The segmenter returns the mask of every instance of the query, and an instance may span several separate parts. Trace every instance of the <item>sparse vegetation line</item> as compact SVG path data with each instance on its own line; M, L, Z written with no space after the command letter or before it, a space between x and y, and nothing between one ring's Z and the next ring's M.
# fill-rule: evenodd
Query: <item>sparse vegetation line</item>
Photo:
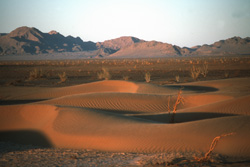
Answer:
M42 69L39 69L39 71L36 67L33 71L30 71L28 80L32 81L33 80L39 79L43 77L44 77L44 73L43 73Z
M235 57L227 57L223 58L224 65L220 61L221 57L194 57L168 58L154 59L112 59L108 60L98 59L64 60L54 60L10 61L0 61L0 74L2 79L0 84L5 85L14 85L19 86L23 85L50 86L57 85L59 81L58 73L66 72L67 76L72 80L64 85L72 85L93 82L100 80L96 74L103 72L102 67L105 67L112 76L112 79L117 80L127 80L139 82L145 81L145 73L150 72L150 83L152 82L159 85L171 84L180 82L185 83L190 82L195 80L191 75L191 69L194 67L203 69L203 64L205 71L201 71L199 77L196 79L201 81L241 77L250 77L249 69L250 61L250 57ZM151 80L153 75L153 81Z

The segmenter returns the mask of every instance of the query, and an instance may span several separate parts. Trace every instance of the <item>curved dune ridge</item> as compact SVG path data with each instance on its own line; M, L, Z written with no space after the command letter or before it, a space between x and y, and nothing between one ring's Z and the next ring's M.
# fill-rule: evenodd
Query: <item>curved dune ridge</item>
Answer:
M132 82L120 81L98 81L100 82L95 82L91 83L65 87L61 88L24 88L18 89L18 94L16 94L10 93L13 88L12 87L8 88L8 87L4 89L1 93L1 97L2 95L5 99L12 100L17 100L21 99L22 100L49 99L65 96L79 94L89 93L93 93L100 92L98 93L109 92L123 92L136 93L138 88L138 85Z
M206 81L205 86L212 88L205 91L200 91L199 82L188 84L188 88L182 85L183 89L184 104L179 105L175 117L175 124L169 123L170 117L168 109L172 110L176 99L179 86L160 86L122 81L103 81L62 88L29 88L34 90L25 94L28 88L17 88L16 90L12 87L13 91L0 90L2 92L1 100L6 100L41 99L42 101L25 104L13 105L4 105L0 106L0 139L28 144L30 144L31 139L43 138L39 141L31 143L56 147L96 149L106 151L149 152L178 151L200 151L207 152L214 137L224 134L233 132L235 134L221 139L215 149L214 152L232 156L241 156L245 157L250 155L250 116L249 112L250 104L250 96L243 93L237 92L237 85L233 86L234 90L221 86L215 91L211 85L220 85L228 82L222 81ZM247 78L248 82L239 84L239 90L245 89L244 92L248 92L250 88L246 84L250 82L250 78ZM231 82L237 83L237 78ZM200 87L205 85L201 82Z
M89 108L106 110L115 112L132 113L146 113L150 112L153 113L164 112L168 111L168 99L170 104L169 108L172 110L177 97L173 95L163 95L143 94L121 93L92 93L90 94L82 94L60 97L62 98L57 98L50 100L40 102L40 104L49 104L63 106L69 106ZM215 102L227 100L233 98L228 96L214 95L184 95L185 104L179 104L178 109L182 109L191 108Z

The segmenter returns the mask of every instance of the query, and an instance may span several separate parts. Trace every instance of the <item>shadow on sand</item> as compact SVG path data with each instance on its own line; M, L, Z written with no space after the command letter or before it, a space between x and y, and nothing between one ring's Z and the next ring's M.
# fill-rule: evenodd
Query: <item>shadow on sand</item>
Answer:
M216 113L209 113L199 112L195 112L193 113L176 113L175 118L175 123L182 123L186 122L197 121L201 120L217 118L223 117L234 116L238 116L234 114ZM133 115L133 117L144 119L160 123L169 123L169 121L171 117L172 114L164 113L165 114L147 115Z
M39 99L37 100L0 100L0 105L12 105L25 104L38 102L46 100L49 100L47 99Z
M218 89L213 87L201 86L185 85L169 85L165 86L165 87L178 90L182 88L183 88L183 91L194 91L195 93L199 93L214 92L220 90Z
M24 148L49 148L53 147L52 143L49 140L43 133L37 131L29 130L15 130L13 131L0 131L0 140L2 145L11 145L9 142L14 143L25 145L29 145L30 146ZM0 147L0 151L3 152L7 152L11 151L20 150L21 147L8 147L8 149L2 150ZM3 147L5 146L1 146Z

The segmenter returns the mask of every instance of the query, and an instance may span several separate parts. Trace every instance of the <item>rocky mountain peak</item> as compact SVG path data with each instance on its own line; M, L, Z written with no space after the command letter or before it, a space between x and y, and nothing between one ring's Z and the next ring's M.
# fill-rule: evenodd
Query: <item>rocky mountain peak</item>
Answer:
M53 30L52 29L49 33L50 35L54 35L59 34L57 31Z
M39 38L43 38L43 33L37 29L32 27L32 28L25 26L21 27L20 27L14 30L8 34L9 37L14 38L17 40L24 40L22 39L33 41L37 41L37 42L41 39Z

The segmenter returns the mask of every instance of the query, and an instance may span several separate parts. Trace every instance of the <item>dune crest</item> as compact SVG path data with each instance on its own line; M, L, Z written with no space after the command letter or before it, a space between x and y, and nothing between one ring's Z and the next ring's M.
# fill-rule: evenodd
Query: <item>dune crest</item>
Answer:
M109 80L103 80L105 81L101 81L90 83L73 86L71 86L60 88L29 88L31 87L24 88L20 88L20 87L15 90L18 91L14 94L11 92L12 88L7 88L1 92L2 100L17 100L21 99L23 100L40 99L42 100L55 98L59 97L72 95L79 94L95 93L100 92L98 93L111 92L121 92L136 93L138 88L137 84L132 82L113 80L115 81Z

